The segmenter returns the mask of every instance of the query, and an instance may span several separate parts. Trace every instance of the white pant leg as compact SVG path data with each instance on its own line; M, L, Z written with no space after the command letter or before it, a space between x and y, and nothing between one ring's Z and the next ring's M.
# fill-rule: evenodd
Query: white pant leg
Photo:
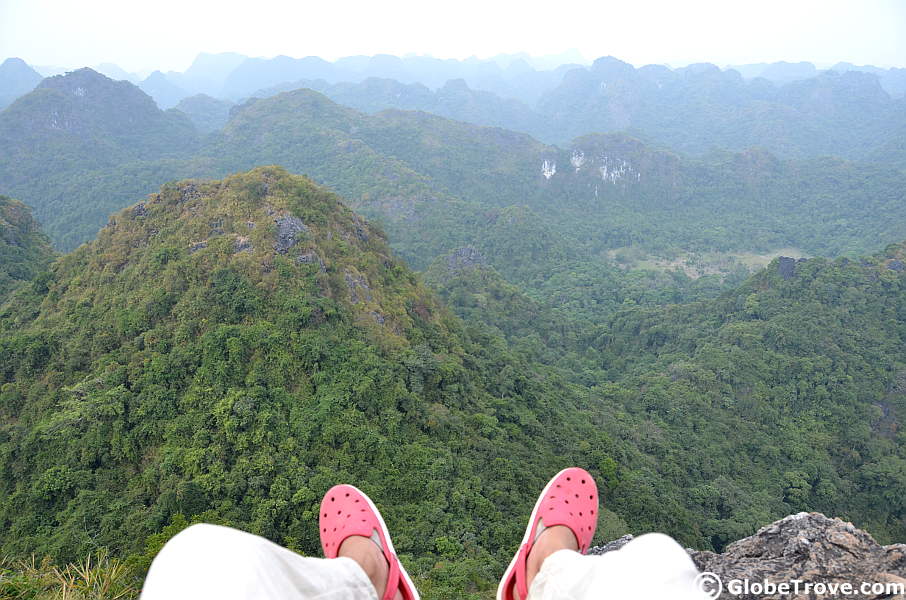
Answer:
M634 539L622 548L602 555L582 555L573 551L561 550L548 557L530 587L528 600L676 600L706 600L710 598L697 588L695 580L698 570L684 549L670 537L659 533L650 533Z
M378 600L375 589L361 567L350 558L327 559L303 557L261 537L231 528L206 524L198 524L185 529L170 540L153 561L143 587L140 600Z

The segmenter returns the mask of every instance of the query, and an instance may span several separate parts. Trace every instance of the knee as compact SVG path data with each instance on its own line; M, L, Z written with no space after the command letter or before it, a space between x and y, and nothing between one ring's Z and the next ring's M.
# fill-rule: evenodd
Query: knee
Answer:
M653 563L656 561L661 564L670 564L694 567L694 563L684 548L675 540L671 537L662 533L647 533L632 540L623 550L627 550L633 553L637 552L646 555Z
M197 569L210 569L214 570L231 569L245 570L253 569L264 553L263 547L268 543L263 538L235 529L223 526L208 524L195 524L183 530L168 541L162 549L155 560L173 566L190 564Z
M155 558L148 573L142 598L148 600L200 597L229 597L213 592L220 589L221 583L239 580L250 580L260 565L263 556L261 545L265 541L256 536L223 526L204 524L196 524L185 529L169 540Z
M204 552L222 542L224 535L222 531L224 527L203 523L199 523L187 527L170 539L161 549L160 554L169 553L191 553Z

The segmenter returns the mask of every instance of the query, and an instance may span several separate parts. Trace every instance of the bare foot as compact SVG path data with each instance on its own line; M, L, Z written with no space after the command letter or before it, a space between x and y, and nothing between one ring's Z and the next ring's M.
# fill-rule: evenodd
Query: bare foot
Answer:
M526 560L526 572L527 586L530 588L532 582L539 571L545 559L556 551L566 549L578 551L578 540L570 528L561 525L557 525L545 529L536 539Z
M389 573L389 565L380 548L371 538L354 535L347 538L342 542L338 551L338 556L347 557L356 561L363 569L375 588L378 598L383 598ZM402 594L397 590L393 600L402 600Z

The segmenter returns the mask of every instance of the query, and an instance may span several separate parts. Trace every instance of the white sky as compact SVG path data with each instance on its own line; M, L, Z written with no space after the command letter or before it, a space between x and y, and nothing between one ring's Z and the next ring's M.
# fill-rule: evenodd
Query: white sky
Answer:
M719 64L809 60L821 66L839 62L906 67L906 0L672 0L515 1L461 0L442 3L428 0L155 0L0 0L0 59L17 55L31 64L75 67L113 61L128 70L185 70L198 52L233 51L252 56L317 55L330 59L355 54L428 54L446 59L525 51L534 55L555 54L575 47L588 59L610 54L634 64L668 63L674 66L703 61Z

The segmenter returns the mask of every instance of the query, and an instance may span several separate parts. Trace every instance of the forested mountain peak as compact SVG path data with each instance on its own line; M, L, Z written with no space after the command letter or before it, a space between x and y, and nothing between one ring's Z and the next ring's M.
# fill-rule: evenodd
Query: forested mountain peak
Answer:
M890 102L890 96L883 88L877 75L868 72L856 71L837 72L832 70L823 72L816 77L792 82L782 87L780 91L784 99L796 108L817 111L832 117L839 111L847 111L861 110L881 115Z
M635 68L630 64L612 56L607 56L598 58L592 63L591 70L603 76L625 76L634 72Z
M117 142L128 144L135 142L143 135L167 135L175 127L189 125L183 117L161 112L150 96L128 81L115 81L89 68L82 69L47 78L40 83L35 90L19 99L0 116L0 136L13 131L20 134L67 136L88 143L111 145ZM133 153L139 149L134 147L123 149Z
M322 94L312 90L303 88L282 93L275 97L264 99L251 99L235 108L230 121L224 129L225 134L229 135L233 130L249 125L262 129L282 121L297 122L308 120L321 127L339 126L357 118L360 113L335 103Z
M90 68L86 67L58 75L49 77L42 81L38 89L54 90L67 94L86 105L101 101L113 103L128 103L130 109L135 109L153 112L156 108L151 98L134 85L124 80L116 81Z
M383 235L339 202L336 196L314 185L308 178L290 175L278 167L264 167L217 182L191 181L167 185L156 195L113 216L98 238L63 259L60 267L65 271L76 264L85 272L79 277L84 285L102 287L112 277L140 302L156 286L168 263L186 259L198 270L202 281L230 269L231 276L248 280L250 296L274 290L281 278L313 276L319 295L353 307L369 321L383 326L386 332L402 332L412 321L398 298L387 300L385 289L416 290L411 275L390 285L389 279L399 275L400 265L392 257ZM427 320L433 312L431 300L421 300L420 316ZM223 301L243 303L242 293ZM234 316L241 319L241 311Z
M208 95L202 93L182 99L174 108L188 116L199 132L206 134L220 130L229 120L230 112L234 105L230 102L216 99Z
M724 71L712 63L704 62L700 63L692 63L675 71L685 77L712 78L726 78L727 81L740 80L741 76L738 72L731 70Z
M35 215L59 244L60 238L53 236L64 230L70 248L93 236L98 227L83 228L77 222L89 215L103 222L111 211L80 203L77 211L59 210L96 181L107 176L104 194L115 194L132 185L133 177L119 175L109 181L109 169L134 161L186 156L197 149L199 135L187 116L177 111L161 111L149 96L128 81L116 81L87 68L44 79L36 89L17 100L0 114L0 193L19 198L34 207ZM119 207L128 204L130 196L120 197Z

